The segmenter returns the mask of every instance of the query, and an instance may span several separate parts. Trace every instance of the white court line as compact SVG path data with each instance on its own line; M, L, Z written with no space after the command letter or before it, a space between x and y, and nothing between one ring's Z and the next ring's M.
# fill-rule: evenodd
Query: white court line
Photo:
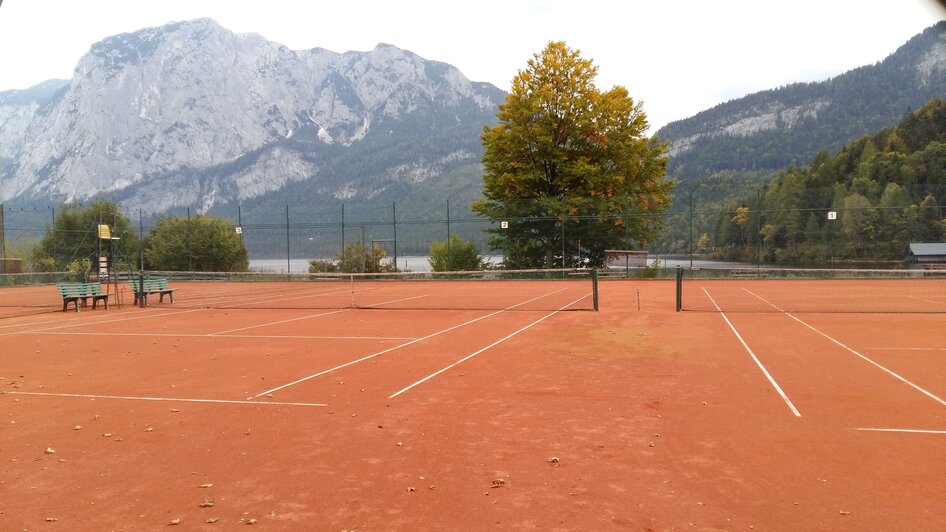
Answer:
M226 335L231 333L256 328L287 323L318 317L341 313L349 311L351 309L340 309L338 310L328 311L316 314L272 322L228 330L215 333L209 333L209 336Z
M0 334L0 336L14 334L35 334L89 325L93 325L115 323L157 317L171 316L174 315L206 311L207 309L198 308L196 309L190 308L185 310L162 312L149 312L145 315L138 315L91 322L86 322L48 327L10 333L6 333Z
M919 301L926 303L930 303L934 305L945 306L946 306L946 302L942 302L940 301L923 298L916 297L912 296L909 296L908 299L911 299Z
M719 312L750 356L763 373L785 403L796 417L801 417L800 413L795 406L751 349L723 311L704 287L703 290L704 292Z
M907 351L946 351L946 347L933 348L921 347L904 347L900 348L896 347L870 347L864 349L869 351L884 350Z
M363 308L367 309L374 308L379 306L384 305L417 299L420 299L425 297L429 297L429 294L424 294L422 295L412 296L389 301L387 301L369 305L359 306L359 308Z
M308 376L298 379L294 381L260 393L247 399L253 399L270 394L315 378L391 352L437 336L496 315L511 309L554 294L566 290L566 287L555 291L511 306L462 323L404 343L360 358Z
M169 402L203 403L214 404L259 405L303 406L312 407L326 407L328 404L318 403L286 402L266 401L233 400L211 399L177 398L155 397L125 396L118 396L87 394L72 394L64 393L7 391L0 393L11 395L22 395L52 397L77 398L127 400Z
M127 337L186 338L229 338L252 339L256 338L267 339L315 339L338 340L411 340L415 337L357 336L335 336L313 335L267 335L204 333L113 333L91 332L42 332L37 334L41 334L65 336L104 336Z
M838 346L860 358L898 380L927 396L942 405L946 407L946 401L902 376L871 359L798 318L792 314L784 311L777 306L749 290L742 288L747 292L757 298L773 307L792 319L801 324L832 342Z
M563 307L544 316L514 332L471 354L431 374L400 390L389 396L389 399L393 399L419 385L488 350L498 345L554 315L583 299L589 297L585 295Z
M298 299L350 293L350 289L339 290L334 287L310 287L305 290L300 289L277 293L270 291L255 293L245 293L240 296L229 291L218 291L216 295L198 296L191 300L184 300L182 304L193 303L193 306L199 307L228 309L240 305L265 303ZM217 301L233 304L229 306L223 305L212 307L207 305L218 305Z
M932 434L942 434L946 435L946 430L937 430L915 429L906 429L884 428L858 428L853 429L859 431L882 432L909 433Z

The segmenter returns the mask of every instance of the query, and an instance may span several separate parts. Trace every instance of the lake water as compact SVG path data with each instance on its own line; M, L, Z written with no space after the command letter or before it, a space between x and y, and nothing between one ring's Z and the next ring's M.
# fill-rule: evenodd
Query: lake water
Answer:
M279 273L308 273L308 259L262 259L250 259L250 266L251 270ZM427 256L398 256L398 271L430 272L431 268ZM691 264L695 267L712 267L721 268L744 267L753 267L755 264L700 260L694 259ZM690 259L680 258L665 258L659 257L661 268L675 268L679 266L689 267L691 263ZM486 256L487 260L494 264L502 262L502 256ZM653 257L647 259L652 262Z
M250 259L249 264L251 270L279 273L308 273L309 259ZM427 256L398 256L398 271L431 271Z

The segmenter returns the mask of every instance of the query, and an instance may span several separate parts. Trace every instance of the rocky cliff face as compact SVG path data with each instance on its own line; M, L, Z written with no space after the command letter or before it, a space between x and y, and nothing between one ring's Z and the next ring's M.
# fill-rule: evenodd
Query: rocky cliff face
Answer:
M69 201L104 196L122 201L128 208L145 207L150 213L187 205L201 211L278 191L291 183L310 182L312 192L335 198L367 197L395 183L416 182L438 175L453 165L479 161L479 134L483 125L492 122L503 93L491 85L470 82L451 65L426 60L393 46L380 45L370 52L336 53L320 49L294 51L254 34L237 35L204 18L110 37L93 46L77 65L72 79L55 94L25 102L14 90L0 95L0 199L39 198ZM355 155L381 161L371 166L371 175L346 170L340 162ZM417 149L386 154L381 138L418 139ZM431 137L430 131L446 125L449 129Z

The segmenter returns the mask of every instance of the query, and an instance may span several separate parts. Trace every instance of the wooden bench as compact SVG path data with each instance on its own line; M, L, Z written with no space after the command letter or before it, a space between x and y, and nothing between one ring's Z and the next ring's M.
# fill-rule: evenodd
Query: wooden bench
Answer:
M168 295L172 304L173 302L173 292L177 289L168 287L167 278L149 278L143 280L143 286L140 279L131 279L129 283L133 292L135 297L134 304L139 304L139 296L143 296L143 305L147 306L147 297L151 294L159 294L159 302L163 302L163 296Z
M73 303L77 313L80 309L80 301L82 306L88 306L88 300L92 299L92 308L95 309L99 301L103 301L106 311L109 307L109 298L111 294L103 293L100 283L59 283L58 288L59 292L63 299L63 311L66 311L69 303Z

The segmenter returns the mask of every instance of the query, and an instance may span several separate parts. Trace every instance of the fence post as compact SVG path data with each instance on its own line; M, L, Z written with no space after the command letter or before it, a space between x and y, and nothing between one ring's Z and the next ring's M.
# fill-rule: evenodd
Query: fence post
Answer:
M398 271L398 264L397 257L398 259L397 248L397 221L396 206L396 202L392 202L392 209L393 231L393 249L394 271Z
M291 261L290 238L290 228L289 207L287 203L286 208L286 232L287 266L287 274L291 274Z

